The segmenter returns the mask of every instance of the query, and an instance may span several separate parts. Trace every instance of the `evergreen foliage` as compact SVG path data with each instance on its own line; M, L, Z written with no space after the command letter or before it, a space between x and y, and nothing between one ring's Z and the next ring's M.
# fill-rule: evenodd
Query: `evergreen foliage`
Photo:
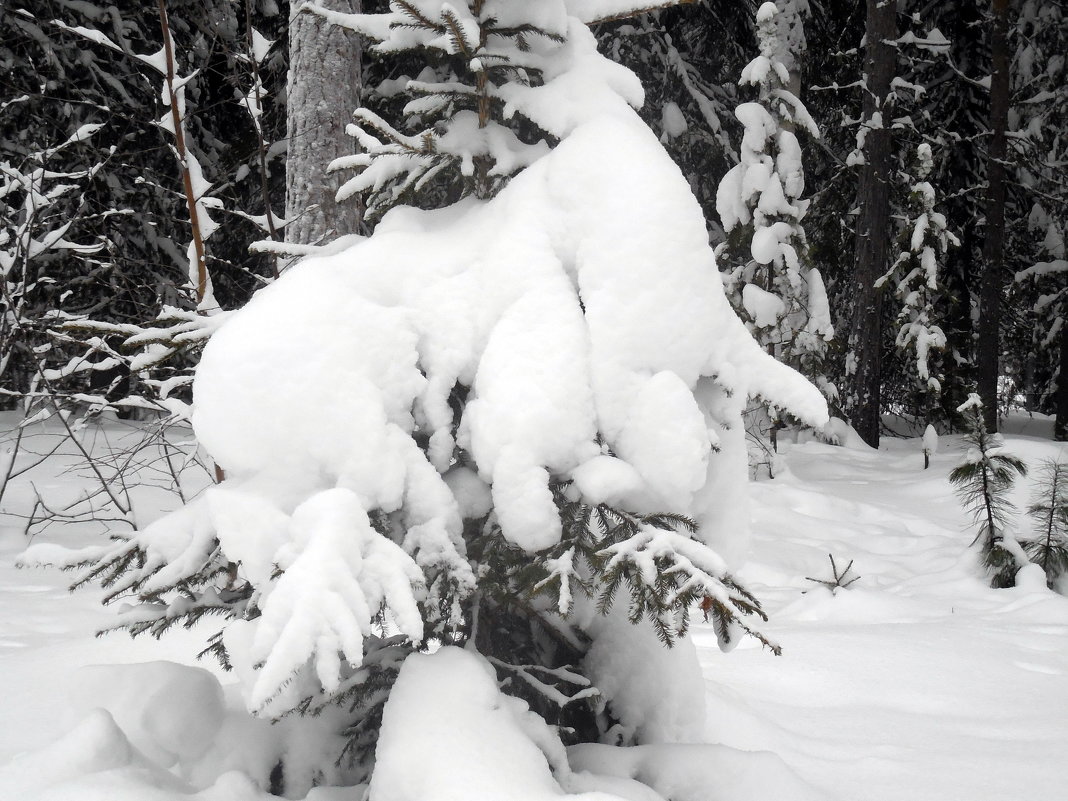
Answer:
M932 148L922 143L916 150L914 181L909 179L909 203L898 241L899 253L890 271L876 282L876 287L891 286L901 306L896 318L899 325L894 344L906 362L909 388L895 388L907 402L905 408L918 412L921 422L941 422L940 401L945 372L943 353L947 345L947 338L939 322L945 318L949 301L940 277L940 267L950 246L959 246L959 239L948 230L945 216L936 210L935 190L928 180L934 165Z
M489 656L505 677L513 671L526 681L511 687L548 721L570 730L569 742L603 733L608 724L593 721L598 692L580 668L590 640L574 622L575 601L585 599L604 615L617 603L627 604L627 616L633 625L647 619L664 647L671 647L687 633L694 608L700 608L714 625L723 647L733 647L741 636L750 635L777 654L781 649L747 621L753 618L768 620L758 600L729 572L720 555L696 538L697 524L684 516L670 513L644 514L630 512L605 503L590 504L579 495L569 480L553 484L553 493L564 533L559 543L533 555L505 540L498 524L490 518L468 524L468 553L481 570L473 637L480 652ZM529 674L538 670L537 682Z
M965 441L970 446L962 461L950 474L949 479L954 484L962 506L971 514L978 531L972 544L979 543L984 565L989 572L992 587L1013 587L1021 555L1018 545L1007 530L1014 507L1008 497L1017 477L1026 475L1027 467L1020 459L1006 452L1000 435L988 433L982 413L982 403L974 392L958 410L964 417L968 426Z
M757 48L754 16L749 5L728 0L705 0L656 11L637 18L600 26L598 38L606 52L640 76L647 95L641 111L644 120L659 134L662 144L689 179L692 191L701 205L714 242L723 242L724 235L716 209L717 180L738 162L735 109L739 102L738 76Z
M197 349L172 348L169 363L146 375L148 365L131 354L141 346L124 342L133 329L164 328L170 315L194 308L197 302L188 288L189 214L175 155L171 124L157 68L164 65L160 12L157 4L121 4L121 8L43 0L32 3L9 3L0 12L0 72L4 73L0 161L18 171L49 150L47 170L56 175L85 175L76 194L68 189L51 200L47 214L63 214L71 242L102 245L93 253L68 249L37 253L28 290L3 306L7 325L15 326L18 336L2 338L2 349L17 349L19 355L0 364L6 404L47 393L68 411L142 408L166 413L168 404L188 400L188 374ZM251 51L245 21L276 40L281 19L275 5L177 0L167 3L176 73L191 73L177 94L184 93L186 144L206 183L196 185L199 210L214 217L229 235L216 238L205 258L219 303L239 307L272 271L269 259L246 252L247 242L266 233L266 197L280 188L281 170L269 164L279 121L278 93L285 66L269 38L259 37L259 117L253 126L248 112ZM41 225L45 211L39 204L34 225ZM0 249L14 257L16 252L5 243Z
M1042 567L1046 574L1048 587L1056 589L1058 579L1068 573L1068 464L1055 460L1048 460L1041 467L1041 472L1034 486L1032 501L1027 513L1034 519L1033 535L1029 538L1021 540L1021 545L1031 560Z
M373 40L375 53L391 55L426 49L429 64L416 79L401 78L399 90L411 98L402 110L403 118L417 130L407 135L367 107L356 110L349 133L356 138L361 153L334 161L330 169L359 169L359 173L344 184L337 194L340 200L360 194L366 198L366 215L373 220L398 203L414 204L430 187L441 197L441 186L456 187L443 193L450 202L468 194L483 199L493 196L511 176L546 152L553 137L516 115L512 104L516 88L542 85L547 56L566 40L566 28L559 19L540 25L501 9L483 11L483 0L431 9L427 4L397 0L386 15L345 15L312 5L307 9Z

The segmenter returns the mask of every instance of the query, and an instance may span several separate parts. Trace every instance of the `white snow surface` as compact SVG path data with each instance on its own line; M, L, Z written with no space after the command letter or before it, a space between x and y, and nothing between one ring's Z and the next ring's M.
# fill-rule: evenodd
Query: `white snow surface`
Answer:
M888 440L879 451L782 442L785 469L776 480L752 484L752 549L738 576L761 598L772 620L762 629L785 648L779 659L746 642L724 655L711 628L697 622L693 639L702 677L657 666L665 684L644 687L652 708L678 684L703 683L703 712L690 715L691 738L716 745L582 746L565 755L520 703L499 696L480 657L460 652L414 660L387 712L385 760L406 776L382 772L381 793L417 786L478 797L483 787L521 800L588 792L636 801L762 801L766 798L891 801L1050 799L1063 797L1064 709L1068 708L1068 600L1047 590L1034 569L1024 569L1014 590L990 590L981 575L966 514L957 505L946 477L963 453L959 436L943 434L929 470L923 470L923 439ZM92 636L114 618L99 606L100 590L66 593L67 576L53 571L13 569L15 559L27 544L21 529L37 486L53 502L77 496L92 484L70 469L78 457L70 445L50 461L17 478L7 489L0 524L0 671L6 690L0 709L0 800L269 801L265 778L280 755L295 771L341 745L321 719L288 718L275 725L247 716L234 677L208 663L189 668L215 621L161 640ZM1067 453L1049 439L1052 419L1010 419L1004 448L1031 464ZM328 785L312 789L310 772L289 796L313 801L360 801L364 789L332 787L341 775L319 777ZM149 520L177 500L146 483L134 490L137 511ZM81 548L101 536L90 526L47 530L43 542ZM833 594L804 577L830 578L829 552L860 581ZM641 651L604 670L600 680L626 681L650 655ZM28 430L29 449L46 453L59 433L47 424ZM124 429L113 423L85 437L121 439ZM414 767L424 759L449 768L421 775ZM1031 489L1021 483L1013 498L1022 509ZM462 741L479 745L473 753L449 748ZM22 451L15 464L26 467L33 454ZM422 738L433 726L444 735Z

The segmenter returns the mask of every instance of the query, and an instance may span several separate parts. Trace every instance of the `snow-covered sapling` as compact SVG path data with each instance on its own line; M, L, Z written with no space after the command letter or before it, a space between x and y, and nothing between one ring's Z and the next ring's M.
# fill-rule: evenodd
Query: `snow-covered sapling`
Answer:
M1034 494L1028 512L1035 522L1034 535L1020 542L1029 557L1045 571L1049 588L1055 588L1057 579L1068 573L1068 464L1058 460L1049 460L1044 462L1034 488Z
M1002 436L988 432L982 414L982 403L977 394L971 393L968 399L956 410L963 416L968 428L964 440L969 446L962 462L948 475L964 508L971 513L978 528L973 544L980 543L984 564L990 573L992 587L1014 587L1016 570L1028 561L1019 544L1007 531L1009 516L1015 509L1008 496L1017 477L1027 475L1026 464L1005 450Z

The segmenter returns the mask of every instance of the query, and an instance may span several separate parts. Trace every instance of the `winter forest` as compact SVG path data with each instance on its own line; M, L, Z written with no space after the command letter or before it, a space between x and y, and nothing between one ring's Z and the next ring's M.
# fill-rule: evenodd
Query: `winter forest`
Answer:
M8 0L0 6L0 687L0 801L263 801L276 797L314 801L853 801L1026 801L1065 798L1068 693L1068 307L1068 8L1060 1L774 0Z

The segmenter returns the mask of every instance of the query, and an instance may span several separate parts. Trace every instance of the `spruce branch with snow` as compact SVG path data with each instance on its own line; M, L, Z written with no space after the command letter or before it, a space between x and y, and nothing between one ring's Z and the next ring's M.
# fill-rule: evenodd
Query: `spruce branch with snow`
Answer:
M977 394L973 393L957 410L964 418L967 429L965 441L969 446L962 461L949 475L962 505L971 515L978 530L972 544L979 543L984 565L990 574L991 585L995 587L1014 587L1016 571L1028 561L1019 544L1008 531L1011 514L1016 510L1008 496L1017 478L1027 474L1026 464L1005 450L1002 437L988 432L982 413L982 404Z
M511 176L545 154L553 138L524 116L516 97L553 79L556 60L552 57L567 37L567 17L556 8L548 13L520 13L508 4L473 0L458 4L397 0L388 14L342 14L310 3L303 8L375 42L371 51L386 55L422 50L434 54L439 66L405 82L403 89L411 98L402 112L418 129L408 135L368 109L357 109L348 131L356 140L362 152L335 160L330 169L360 171L339 188L338 201L357 195L366 197L368 217L376 218L396 204L415 200L426 187L445 182L458 184L460 194L485 199L496 193Z
M123 108L161 142L160 165L168 179L138 175L137 181L184 208L189 224L182 232L184 215L174 207L166 212L178 235L168 239L165 225L137 211L146 229L180 269L167 272L168 265L147 264L153 257L138 256L135 246L139 239L124 228L94 265L95 278L118 295L96 303L57 303L42 320L52 348L42 355L43 372L65 407L93 417L105 409L124 417L161 415L171 421L188 421L192 368L203 344L222 321L209 274L216 269L228 274L225 295L238 306L242 290L235 291L234 283L262 284L266 280L248 270L235 281L233 273L243 269L223 254L227 248L241 249L239 236L222 245L218 254L208 253L208 240L219 226L212 216L223 209L266 231L277 230L285 223L270 212L264 115L268 106L261 67L271 43L251 27L252 5L246 6L247 54L235 53L226 38L236 35L236 13L213 23L226 30L221 47L228 60L251 72L252 88L232 108L255 133L261 181L257 191L266 207L265 215L244 214L213 195L231 192L251 171L243 164L213 188L204 177L212 166L219 168L219 151L228 146L237 151L241 145L222 142L205 127L205 114L196 114L191 102L204 100L205 70L184 66L198 56L208 57L205 42L190 37L190 22L180 10L173 20L166 2L159 2L122 26L107 27L118 20L89 5L64 10L91 22L86 26L53 19L52 28L76 41L94 43L81 56L97 70L101 52L135 74L149 86L147 106L135 106L137 92L121 91ZM114 142L115 136L137 138L119 130L110 109L100 106L96 109L109 115L108 122L82 126ZM120 257L138 265L129 275L135 287L117 287ZM107 170L97 177L96 193L102 183L113 189L121 180ZM126 157L121 145L111 145L111 158ZM177 163L180 188L177 192L170 179ZM121 82L109 76L107 86L121 90ZM136 311L115 315L112 305ZM108 213L135 216L133 208ZM77 277L73 284L89 283L89 275ZM235 83L249 78L230 75ZM228 170L235 154L227 153ZM211 116L225 116L215 107ZM150 53L154 39L160 48Z

